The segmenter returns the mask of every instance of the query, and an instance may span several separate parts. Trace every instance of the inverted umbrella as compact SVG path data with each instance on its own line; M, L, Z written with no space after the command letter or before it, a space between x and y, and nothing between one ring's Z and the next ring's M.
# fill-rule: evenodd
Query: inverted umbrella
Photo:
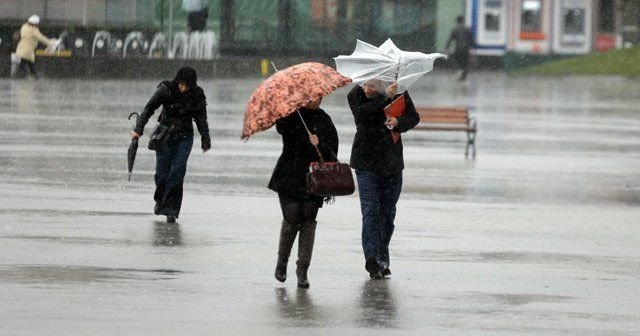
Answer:
M135 160L136 155L138 146L138 138L131 139L131 143L128 149L128 181L130 181L133 167ZM131 117L135 115L136 117L134 126L134 128L138 121L139 115L137 112L133 112L128 116L128 120L131 120Z
M436 59L442 57L446 58L446 55L438 53L425 54L421 52L416 52L402 51L395 45L391 39L387 39L380 47L376 47L368 43L358 40L354 52L350 55L341 55L334 58L337 70L339 73L352 79L354 83L361 83L370 79L378 79L385 82L397 82L399 85L399 92L404 91L416 81L429 72L433 70L433 64Z
M311 102L329 94L337 89L350 83L351 79L341 75L332 68L324 64L313 62L305 62L278 71L265 80L252 94L245 110L243 124L242 139L246 141L252 134L270 128L279 119L285 117Z

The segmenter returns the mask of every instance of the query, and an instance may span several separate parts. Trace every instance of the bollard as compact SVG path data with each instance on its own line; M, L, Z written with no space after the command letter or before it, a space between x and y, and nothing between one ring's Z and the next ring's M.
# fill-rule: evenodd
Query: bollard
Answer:
M263 77L264 77L268 76L269 72L269 60L267 59L262 59L261 62L261 73Z

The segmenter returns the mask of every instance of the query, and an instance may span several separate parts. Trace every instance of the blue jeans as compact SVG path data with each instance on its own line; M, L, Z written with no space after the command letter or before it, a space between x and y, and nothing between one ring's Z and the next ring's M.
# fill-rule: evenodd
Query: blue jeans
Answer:
M183 186L184 178L186 173L187 161L191 152L193 143L193 135L189 136L179 136L170 140L168 150L160 152L156 152L156 167L155 180L156 188L153 199L157 202L154 211L156 215L169 215L178 217L180 211L183 194Z
M388 268L390 264L389 253L389 244L395 228L394 223L396 212L396 205L400 195L402 187L402 172L392 174L384 176L369 172L356 170L356 174L358 185L362 216L362 243L365 259L375 258L382 270Z

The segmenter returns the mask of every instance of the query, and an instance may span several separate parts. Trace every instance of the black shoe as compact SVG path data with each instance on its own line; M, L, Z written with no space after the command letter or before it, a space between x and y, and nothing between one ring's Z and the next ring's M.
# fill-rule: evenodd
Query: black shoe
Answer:
M376 273L380 272L380 266L375 257L368 257L366 260L365 269L370 273Z
M160 212L160 205L159 203L155 203L154 208L154 214L156 215L160 215L159 210Z
M370 257L366 259L365 269L369 272L371 280L372 279L379 279L383 278L380 268L379 264L375 258L376 257Z
M175 223L176 221L176 217L172 215L167 215L167 223Z
M386 277L391 275L392 274L389 268L384 269L381 273L382 275Z
M275 271L275 277L278 281L283 282L285 282L287 277L287 262L280 262L280 260L277 264Z
M298 267L296 271L296 274L298 278L297 287L300 288L309 288L310 284L307 277L307 268L303 267Z
M383 279L384 277L380 271L372 273L369 273L371 279L376 280Z

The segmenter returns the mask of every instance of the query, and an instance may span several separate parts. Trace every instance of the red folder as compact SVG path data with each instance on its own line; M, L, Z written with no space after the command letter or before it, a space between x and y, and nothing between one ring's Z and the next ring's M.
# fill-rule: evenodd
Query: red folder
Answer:
M388 105L384 109L385 114L387 118L392 118L390 117L398 118L404 115L405 113L406 104L405 99L403 94L395 99ZM395 145L400 138L400 133L390 130L391 136Z

